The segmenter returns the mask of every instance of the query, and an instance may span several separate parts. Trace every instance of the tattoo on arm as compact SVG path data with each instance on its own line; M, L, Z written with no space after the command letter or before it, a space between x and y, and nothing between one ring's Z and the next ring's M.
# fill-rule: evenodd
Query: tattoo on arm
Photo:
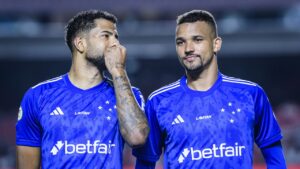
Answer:
M115 90L117 101L117 107L119 123L121 133L123 137L129 145L134 146L142 143L135 143L140 141L141 139L143 143L147 137L149 130L147 121L144 113L139 106L135 98L131 89L131 86L127 76L125 72L124 74L113 78L113 79Z

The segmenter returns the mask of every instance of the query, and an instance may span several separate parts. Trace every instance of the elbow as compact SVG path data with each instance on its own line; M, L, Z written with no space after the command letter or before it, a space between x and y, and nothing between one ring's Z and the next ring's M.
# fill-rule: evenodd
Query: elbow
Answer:
M148 136L150 130L148 126L142 129L133 131L132 133L131 131L130 137L127 142L130 147L133 148L137 148L142 146L146 143Z

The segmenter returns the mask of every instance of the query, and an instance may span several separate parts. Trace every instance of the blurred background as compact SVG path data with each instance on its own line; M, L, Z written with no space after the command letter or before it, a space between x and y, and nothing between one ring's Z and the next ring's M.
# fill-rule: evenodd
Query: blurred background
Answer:
M216 18L219 29L219 34L223 40L223 45L221 51L218 55L220 71L226 75L233 76L253 81L260 84L268 95L278 120L282 128L284 136L283 143L284 151L289 168L300 168L300 39L300 0L253 0L249 1L231 0L224 1L220 0L205 1L195 0L148 0L114 0L110 1L96 0L43 0L0 0L0 136L0 169L15 169L15 126L19 105L23 95L27 89L41 81L66 73L69 69L71 60L69 51L64 42L64 27L67 21L79 11L89 9L97 9L106 10L114 14L119 18L118 29L121 43L127 48L128 56L127 68L129 76L133 85L140 88L146 98L154 90L178 79L185 73L178 62L175 50L174 34L176 17L184 12L194 9L203 9L211 11ZM131 155L131 151L127 146L124 151L124 167L130 169L134 163L134 159ZM264 168L264 162L260 153L256 148L255 153L255 169Z

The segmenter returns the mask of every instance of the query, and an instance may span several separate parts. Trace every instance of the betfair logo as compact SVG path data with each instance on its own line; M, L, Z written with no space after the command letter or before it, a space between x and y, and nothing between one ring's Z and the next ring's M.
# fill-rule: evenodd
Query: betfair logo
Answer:
M52 147L51 152L52 155L57 155L60 150L64 150L64 153L67 154L86 154L84 153L93 154L97 154L95 153L102 154L110 154L113 147L115 147L115 144L111 144L111 142L110 140L108 144L102 143L100 143L100 140L95 140L92 144L90 140L89 141L88 139L86 144L71 144L67 142L69 141L59 141Z
M191 160L195 161L196 160L207 159L214 158L233 157L243 156L243 152L246 148L245 146L241 146L237 143L236 142L234 146L226 146L226 143L222 143L218 146L215 144L213 144L212 148L205 148L201 150L195 149L194 147L186 148L183 151L180 155L178 159L179 164L180 163L184 163L183 162L188 156L190 153L191 159Z
M58 141L53 147L51 151L52 154L55 155L57 154L59 150L63 147L64 143L62 141Z

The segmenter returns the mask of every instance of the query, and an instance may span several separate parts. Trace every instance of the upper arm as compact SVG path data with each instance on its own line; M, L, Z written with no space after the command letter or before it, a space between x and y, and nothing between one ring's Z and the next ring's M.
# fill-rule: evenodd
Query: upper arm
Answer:
M261 148L261 151L264 157L268 169L287 169L286 164L282 148L281 142L279 141L278 141L274 143L265 147Z
M16 145L23 146L28 146L39 147L41 142L42 129L38 119L37 115L39 112L36 100L37 100L32 91L33 90L29 90L24 96L19 109L18 120L16 124Z
M282 137L280 128L272 109L271 105L263 89L259 88L258 88L255 99L255 141L257 145L261 148L280 140Z
M40 148L38 147L20 146L17 146L16 149L16 153L17 157L16 159L17 169L39 169L40 167Z

